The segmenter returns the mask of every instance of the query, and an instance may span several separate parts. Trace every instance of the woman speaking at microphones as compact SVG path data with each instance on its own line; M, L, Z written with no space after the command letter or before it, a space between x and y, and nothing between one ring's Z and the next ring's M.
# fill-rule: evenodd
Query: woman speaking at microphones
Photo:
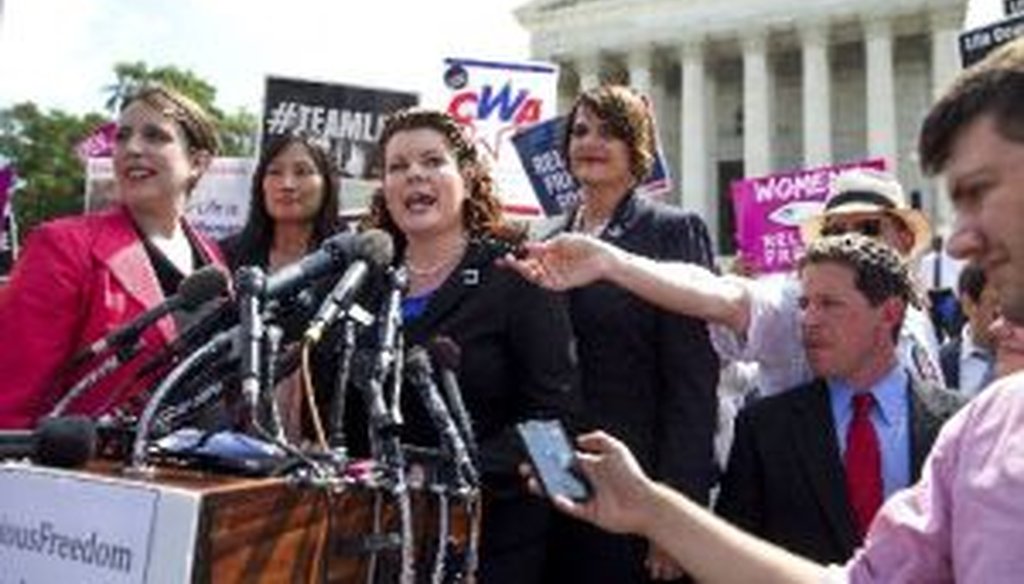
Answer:
M401 305L405 347L425 347L443 335L459 346L458 383L477 438L483 502L478 582L527 584L539 581L545 559L549 508L525 492L515 470L523 458L514 426L530 418L565 418L576 405L575 358L569 319L562 296L537 287L512 271L495 267L495 261L520 241L522 235L505 221L494 183L475 146L452 117L440 111L410 109L391 115L379 140L384 173L383 188L374 198L364 227L382 229L393 236L397 258L410 277ZM438 443L437 432L415 390L402 393L402 442L427 446ZM348 434L358 455L360 433L352 425ZM435 362L435 369L450 366Z
M115 206L100 212L55 220L38 227L28 238L8 285L0 295L0 428L32 428L90 368L88 364L69 368L76 355L118 329L166 302L184 279L204 266L223 264L217 248L190 227L184 216L187 198L219 149L217 129L202 107L174 90L157 85L144 87L124 101L120 114L114 152L114 167L118 198ZM180 327L171 313L141 331L137 351L130 351L127 361L67 405L66 412L97 415L122 404L146 388L148 379L135 380L136 368L177 336Z

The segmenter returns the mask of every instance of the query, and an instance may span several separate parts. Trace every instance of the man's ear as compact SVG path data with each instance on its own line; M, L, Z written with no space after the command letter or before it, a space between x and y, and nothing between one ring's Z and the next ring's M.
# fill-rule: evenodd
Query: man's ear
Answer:
M915 235L907 226L900 223L898 233L899 245L899 250L904 257L909 257L910 253L913 251L915 242Z
M889 325L890 330L894 327L899 328L903 322L906 310L906 302L898 297L895 296L885 299L881 305L882 314L885 323Z

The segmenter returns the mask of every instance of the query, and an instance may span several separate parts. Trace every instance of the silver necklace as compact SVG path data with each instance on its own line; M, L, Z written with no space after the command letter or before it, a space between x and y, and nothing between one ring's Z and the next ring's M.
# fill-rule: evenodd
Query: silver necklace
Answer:
M406 260L404 264L408 272L414 276L421 277L425 277L432 276L453 265L462 255L467 245L467 241L463 238L450 255L429 266L423 267L414 265L410 261Z

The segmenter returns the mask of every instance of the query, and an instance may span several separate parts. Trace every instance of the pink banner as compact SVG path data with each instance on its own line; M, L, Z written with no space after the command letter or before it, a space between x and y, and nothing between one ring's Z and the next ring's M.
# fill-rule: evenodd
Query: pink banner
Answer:
M17 177L15 171L14 166L9 164L0 168L0 274L7 274L13 261L14 242L9 240L7 231L9 224L8 212L12 211L9 206L10 197Z
M798 228L803 222L820 211L834 176L843 170L856 167L873 168L885 171L885 159L873 159L859 162L796 171L740 180L732 183L731 190L737 225L736 239L739 251L748 267L758 275L792 270L804 249Z
M113 155L114 146L116 138L117 126L116 122L107 122L98 127L88 136L79 143L75 149L78 156L84 161L90 158L107 158Z
M8 199L16 177L13 165L7 165L0 169L0 218L2 218L6 212ZM1 234L4 226L0 223L0 232Z

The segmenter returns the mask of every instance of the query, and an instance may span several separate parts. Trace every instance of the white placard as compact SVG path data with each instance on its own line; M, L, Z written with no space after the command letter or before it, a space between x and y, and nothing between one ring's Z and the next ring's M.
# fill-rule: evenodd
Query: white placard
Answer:
M126 584L146 582L158 495L156 488L132 487L92 481L71 473L55 474L35 471L20 465L0 466L0 584L39 584L59 582Z

